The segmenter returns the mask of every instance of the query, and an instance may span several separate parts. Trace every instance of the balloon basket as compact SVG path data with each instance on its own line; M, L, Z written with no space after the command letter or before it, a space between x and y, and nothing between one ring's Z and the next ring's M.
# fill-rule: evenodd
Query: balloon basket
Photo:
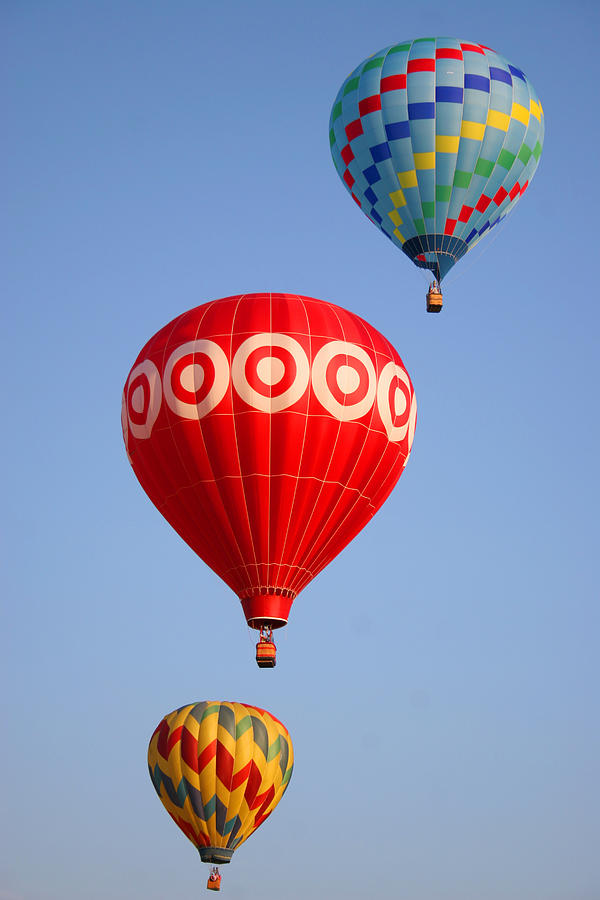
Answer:
M256 661L259 668L272 668L276 666L276 645L271 641L260 640L256 646Z
M207 882L207 890L220 891L221 879L220 875L216 876L210 875Z
M441 292L429 290L426 296L427 305L426 306L427 312L434 313L438 313L441 311L443 304L443 297Z

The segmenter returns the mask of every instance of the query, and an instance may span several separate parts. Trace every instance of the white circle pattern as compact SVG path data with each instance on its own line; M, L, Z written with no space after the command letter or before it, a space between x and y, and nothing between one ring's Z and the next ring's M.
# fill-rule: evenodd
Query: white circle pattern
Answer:
M412 412L412 406L415 406L415 417L416 415L416 406L413 400L409 414L404 423L400 425L395 424L396 418L404 417L408 404L406 397L410 398L411 392L410 382L407 374L403 368L390 360L384 367L380 375L377 390L377 401L379 413L390 441L397 442L404 440L409 432ZM391 404L390 390L394 377L405 386L406 393L399 384L394 392L393 410ZM398 392L404 395L404 405L399 401Z
M313 361L312 374L312 384L314 392L321 405L336 418L342 421L349 421L360 418L366 414L372 407L376 394L376 374L374 365L371 358L363 348L357 345L342 341L331 341L323 346L317 353ZM354 379L357 387L361 382L360 372L352 364L351 360L356 360L364 366L368 379L368 384L363 397L355 403L346 405L339 402L332 394L327 382L328 368L336 356L343 359L336 374L336 383L339 369L350 369L354 374ZM342 376L348 388L350 387L350 378L347 372L343 372Z
M225 396L229 383L229 365L226 354L217 343L205 338L185 343L174 350L165 367L163 378L163 388L166 401L169 407L175 414L187 419L200 419L217 406ZM199 360L199 355L206 355L214 367L214 380L207 393L200 402L192 403L177 396L177 386L187 393L198 392L206 380L206 372ZM179 373L178 383L174 389L173 381L174 367L186 356L190 357L189 364L183 367ZM193 383L194 391L190 391L190 373Z
M306 353L296 338L280 333L260 333L247 338L239 347L230 366L224 350L214 341L201 339L184 343L172 352L164 368L162 380L157 366L151 360L144 360L131 371L123 393L122 424L126 447L130 435L138 439L149 439L161 406L163 393L168 406L179 417L195 420L203 418L223 400L231 381L239 397L253 408L268 413L281 411L295 404L305 393L311 381L314 395L324 409L343 423L361 418L371 410L375 402L389 441L397 443L407 440L410 454L416 423L416 401L408 375L402 366L391 360L385 364L378 377L373 360L362 346L338 340L326 342L316 354L311 367ZM274 347L287 351L292 359L273 355L263 355L254 362L249 359L255 350ZM348 404L342 403L333 395L331 385L337 387L341 395L350 397L362 388L360 399ZM247 368L248 362L255 366L253 382L265 386L265 394L249 383ZM197 393L203 388L203 399L192 403L184 396ZM290 385L278 395L271 390L286 377L285 383ZM202 354L213 364L207 368L201 364ZM146 385L140 384L139 378L145 379Z
M251 336L243 342L235 354L232 364L231 371L233 385L240 398L256 409L270 413L281 411L291 406L299 400L305 392L310 380L310 369L308 359L300 343L290 336L279 333L262 333ZM268 394L263 394L251 386L246 375L246 365L250 356L254 351L264 347L278 347L288 351L293 358L296 370L291 386L280 394L272 396L270 390L273 385L279 383L284 376L286 364L277 358L272 358L274 364L281 363L284 367L284 372L276 365L268 366L267 359L263 357L256 365L256 374L259 380L268 390ZM279 378L272 380L274 374L280 374Z
M144 360L136 366L130 373L124 394L124 405L127 411L128 426L132 436L138 439L146 439L150 437L155 422L159 412L162 401L161 378L157 367L151 360ZM148 393L148 399L145 411L143 401L144 389L137 379L144 379L146 383L146 389ZM145 412L145 417L143 421L138 421Z

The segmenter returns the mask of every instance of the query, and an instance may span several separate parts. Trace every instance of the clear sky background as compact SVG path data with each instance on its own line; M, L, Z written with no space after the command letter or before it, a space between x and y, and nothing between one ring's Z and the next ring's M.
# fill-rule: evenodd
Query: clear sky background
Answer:
M0 900L151 900L203 896L207 868L164 811L147 776L146 745L159 718L180 705L200 699L237 699L268 708L286 723L295 742L296 766L289 790L274 814L224 869L224 897L440 900L596 900L600 897L600 781L598 555L598 195L598 6L592 2L329 2L146 0L4 0L1 6L4 149L2 388L4 484ZM168 526L143 493L126 459L120 430L120 390L145 340L180 312L214 298L254 290L302 293L337 303L363 316L396 345L414 382L420 410L412 458L398 486L369 526L300 596L278 641L278 668L259 671L253 660L254 640L235 597ZM425 314L426 278L358 211L335 172L328 150L329 110L343 78L365 57L391 43L435 33L489 44L526 72L541 97L546 116L546 144L535 179L513 214L450 273L441 316Z

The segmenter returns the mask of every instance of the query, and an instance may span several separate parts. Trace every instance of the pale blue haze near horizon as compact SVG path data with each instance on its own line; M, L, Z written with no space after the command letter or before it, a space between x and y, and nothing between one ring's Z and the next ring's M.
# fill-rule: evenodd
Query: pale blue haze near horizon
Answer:
M528 3L270 2L7 0L2 4L3 173L3 586L0 900L161 900L204 895L207 870L155 797L146 768L146 745L159 718L179 705L200 699L237 699L268 708L290 728L297 764L289 790L272 816L223 869L223 898L444 900L596 900L600 897L600 779L598 557L598 305L595 269L598 253L598 6L592 2ZM414 382L420 410L413 453L397 489L368 527L300 596L278 641L278 668L259 672L253 660L253 641L236 598L173 532L142 492L126 459L120 429L120 390L144 341L179 312L219 296L265 290L308 294L339 304L364 317L396 345ZM490 45L527 73L541 98L546 116L545 147L535 179L512 215L448 276L442 315L424 313L425 277L362 216L338 179L328 149L329 108L344 77L363 58L394 42L431 34L452 35Z

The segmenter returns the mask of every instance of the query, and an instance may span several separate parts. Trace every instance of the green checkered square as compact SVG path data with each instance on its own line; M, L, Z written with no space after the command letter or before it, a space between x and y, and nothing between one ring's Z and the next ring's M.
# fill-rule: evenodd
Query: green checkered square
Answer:
M519 152L518 157L523 163L525 166L532 155L532 150L525 144L523 144Z
M384 57L378 57L368 61L365 65L363 69L363 73L376 68L382 68L384 61Z
M498 160L498 164L506 169L507 171L510 170L515 159L515 154L512 153L505 149L503 149L499 155Z
M476 174L488 178L493 170L494 166L494 162L479 157L474 172Z
M459 187L468 188L472 177L472 173L464 171L456 170L454 176L453 185Z

